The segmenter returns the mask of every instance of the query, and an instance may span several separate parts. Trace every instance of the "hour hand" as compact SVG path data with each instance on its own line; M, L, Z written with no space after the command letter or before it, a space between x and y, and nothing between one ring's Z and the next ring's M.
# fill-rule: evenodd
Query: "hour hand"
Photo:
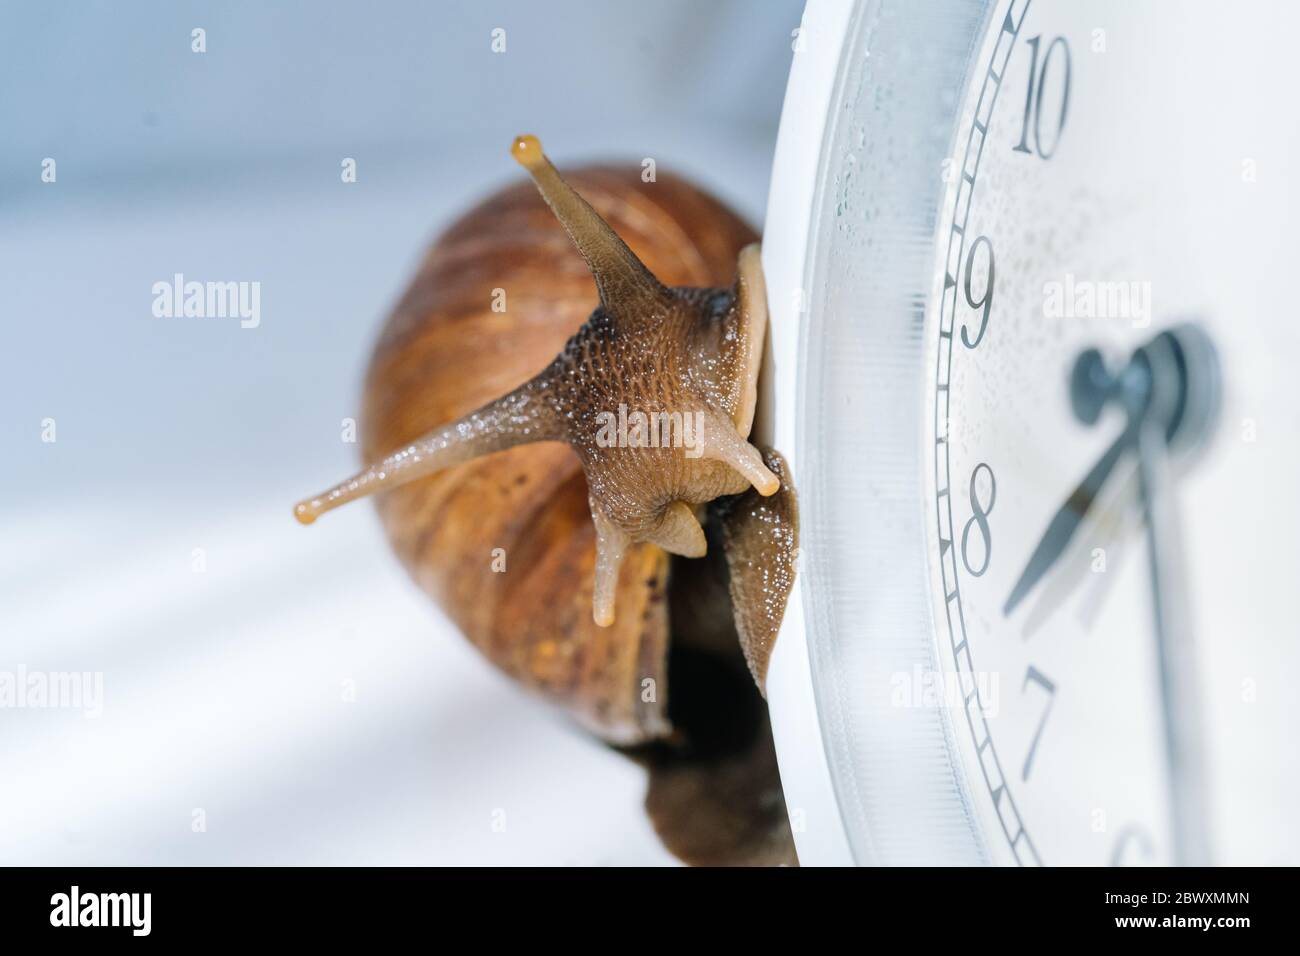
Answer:
M1003 607L1003 615L1010 615L1048 570L1052 568L1066 550L1078 528L1095 504L1103 487L1122 456L1134 443L1134 431L1127 427L1115 440L1054 515Z

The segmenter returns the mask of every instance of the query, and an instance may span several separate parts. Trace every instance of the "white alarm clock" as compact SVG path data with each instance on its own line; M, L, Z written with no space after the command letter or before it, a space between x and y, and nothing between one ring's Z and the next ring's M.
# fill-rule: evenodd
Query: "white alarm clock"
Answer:
M1100 0L813 0L799 29L778 144L763 244L772 323L774 444L789 455L801 505L801 570L767 679L779 760L800 858L805 864L1024 864L1299 863L1300 696L1288 685L1300 672L1300 473L1295 274L1300 256L1300 61L1292 51L1300 20L1295 4Z

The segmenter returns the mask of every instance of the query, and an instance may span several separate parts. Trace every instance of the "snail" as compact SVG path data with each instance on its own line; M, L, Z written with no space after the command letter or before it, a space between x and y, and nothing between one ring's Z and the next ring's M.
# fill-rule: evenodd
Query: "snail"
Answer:
M762 694L767 664L794 577L798 510L789 469L777 451L752 444L768 313L756 234L734 212L682 179L662 174L645 183L637 170L591 165L561 176L532 135L516 137L510 151L534 180L501 190L463 216L436 242L382 330L367 373L362 416L363 470L293 509L304 525L346 502L374 494L387 535L402 564L488 658L515 680L559 704L594 734L644 763L651 770L647 809L662 839L682 860L698 863L793 863L794 855Z

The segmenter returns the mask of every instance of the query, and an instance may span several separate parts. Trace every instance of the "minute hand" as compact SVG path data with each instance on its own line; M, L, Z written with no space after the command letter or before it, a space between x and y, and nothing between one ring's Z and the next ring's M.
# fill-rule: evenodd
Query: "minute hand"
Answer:
M1136 432L1131 425L1118 436L1053 517L1003 607L1003 615L1009 615L1035 585L1058 560L1065 551L1084 518L1095 503L1112 471L1126 450L1135 444Z

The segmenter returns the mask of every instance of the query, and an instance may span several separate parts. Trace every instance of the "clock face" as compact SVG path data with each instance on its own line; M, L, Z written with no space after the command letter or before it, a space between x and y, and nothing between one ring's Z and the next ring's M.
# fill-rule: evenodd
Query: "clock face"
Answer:
M1278 529L1299 528L1300 430L1286 367L1298 344L1286 265L1300 249L1292 174L1300 138L1284 93L1298 84L1283 29L1260 31L1248 23L1282 7L1263 3L1227 20L1217 5L1111 2L1005 1L986 4L910 4L885 17L859 6L847 17L810 234L796 472L804 505L803 616L822 738L846 837L858 862L993 862L1013 864L1156 864L1183 861L1191 834L1210 843L1214 862L1295 862L1300 837L1284 796L1298 784L1295 749L1281 729L1297 722L1282 676L1300 664L1291 595L1300 563ZM1172 336L1181 344L1177 401L1188 417L1148 431L1140 454L1136 418L1114 389L1080 390L1092 378L1131 373ZM1170 775L1170 748L1193 753L1200 774ZM1151 550L1155 541L1165 628L1158 630Z
M1075 357L1094 346L1117 361L1197 302L1176 279L1179 263L1150 214L1174 156L1164 130L1153 131L1150 113L1170 91L1139 84L1138 128L1126 129L1114 99L1151 49L1125 49L1140 24L1130 15L1094 32L1095 12L1072 4L1012 3L991 23L969 83L947 176L951 180L926 332L936 362L929 394L934 471L926 489L935 506L929 534L935 619L962 697L958 738L991 854L1025 864L1169 860L1162 713L1134 457L1119 461L1091 513L1108 512L1108 522L1080 529L1039 590L1007 609L1015 585L1056 513L1128 424L1118 408L1090 426L1076 420L1067 386Z
M1075 489L1124 434L1128 421L1118 402L1086 424L1071 406L1071 374L1082 353L1094 348L1116 369L1161 331L1192 322L1212 347L1230 393L1226 415L1212 374L1191 385L1214 407L1191 452L1171 451L1171 484L1183 546L1165 560L1182 562L1188 619L1171 640L1196 642L1195 670L1204 673L1214 657L1199 648L1242 639L1239 622L1255 616L1286 623L1289 609L1262 586L1271 579L1281 590L1296 561L1286 554L1232 554L1244 528L1261 528L1280 516L1275 500L1242 496L1241 489L1270 482L1254 450L1249 408L1286 407L1285 390L1248 372L1271 368L1264 343L1291 339L1274 312L1246 314L1232 301L1240 285L1285 292L1268 278L1268 225L1251 216L1253 157L1233 155L1258 143L1258 129L1225 116L1236 98L1261 95L1251 80L1194 86L1177 67L1204 40L1230 61L1251 55L1245 39L1216 33L1216 17L1204 16L1199 30L1170 31L1161 5L1032 2L997 6L970 76L955 140L925 332L935 368L927 390L933 469L926 486L934 507L928 535L935 619L962 693L960 752L991 855L1023 863L1162 863L1175 861L1167 734L1189 734L1206 753L1214 745L1205 728L1211 710L1237 711L1238 746L1261 739L1248 710L1251 673L1194 675L1198 707L1172 715L1161 680L1138 452L1130 444L1090 502ZM1036 586L1014 597L1018 582L1059 514L1085 517ZM1256 584L1234 588L1221 566L1227 559L1249 565ZM1229 254L1230 243L1250 247L1254 258ZM1288 452L1296 432L1286 429L1277 442ZM1214 222L1225 208L1237 219Z

